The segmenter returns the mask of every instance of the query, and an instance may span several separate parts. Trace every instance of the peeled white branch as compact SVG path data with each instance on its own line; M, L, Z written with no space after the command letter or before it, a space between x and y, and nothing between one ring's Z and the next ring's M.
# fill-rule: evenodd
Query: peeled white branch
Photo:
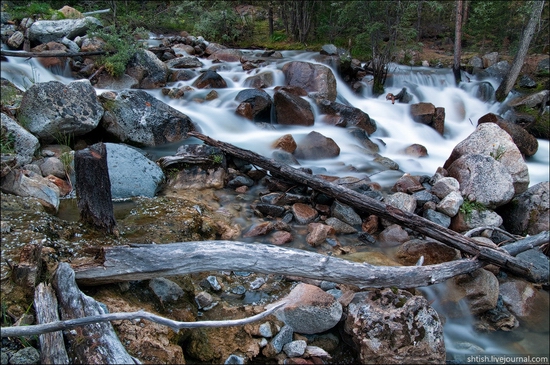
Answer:
M119 320L126 320L145 319L171 328L175 331L186 328L205 328L220 327L239 326L257 321L269 315L286 304L284 301L263 312L253 316L240 319L212 321L184 322L176 321L141 310L136 312L124 312L90 316L82 318L59 321L37 325L10 327L2 327L1 337L12 337L38 335L56 331L65 330L84 325L95 323Z

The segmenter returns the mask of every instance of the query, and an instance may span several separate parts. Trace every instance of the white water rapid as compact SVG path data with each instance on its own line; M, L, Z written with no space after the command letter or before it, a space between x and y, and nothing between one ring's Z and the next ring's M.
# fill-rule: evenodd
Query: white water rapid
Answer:
M205 97L211 90L199 90L187 93L182 99L172 99L162 95L161 90L147 90L155 97L187 115L201 128L203 133L215 139L234 144L269 157L272 151L270 146L280 136L290 133L297 142L311 131L316 131L334 140L341 149L340 157L319 161L301 161L302 165L311 167L314 172L332 175L365 177L367 175L387 189L405 172L415 175L433 175L438 167L442 166L455 146L473 132L480 117L490 112L498 114L501 107L500 103L482 101L475 97L476 87L483 81L490 82L495 88L499 85L494 79L478 80L469 74L470 82L455 86L452 70L390 65L390 74L386 86L386 92L397 94L405 86L414 99L408 104L392 103L383 96L373 97L366 83L362 94L355 94L337 77L338 101L347 103L362 110L376 121L378 129L370 138L380 146L380 154L395 161L400 167L399 171L391 170L375 174L370 157L345 129L322 123L318 108L311 102L316 118L314 126L308 127L289 127L274 124L268 127L257 125L235 114L238 103L233 99L244 88L245 79L259 72L273 72L275 84L264 90L273 96L275 86L284 85L284 78L281 69L284 63L295 60L313 62L312 58L316 53L308 52L284 51L282 61L245 73L239 62L212 65L211 61L201 59L205 69L214 66L229 86L224 89L217 89L218 97L211 101L204 101ZM426 296L435 300L434 307L446 317L445 339L448 352L459 362L483 363L478 359L468 360L467 356L488 354L527 355L548 355L547 343L539 345L541 334L522 333L526 340L521 342L535 344L533 348L518 346L511 348L508 341L489 334L481 334L473 331L472 319L467 309L460 315L445 313L445 309L437 306L437 298L447 295L445 283L433 287L422 289ZM34 59L8 57L8 62L1 62L1 76L24 90L34 83L56 80L65 83L74 80L63 71L55 74L44 68ZM445 108L445 132L442 136L428 126L414 122L409 114L410 103L429 102L436 106ZM532 185L549 179L549 141L539 140L539 151L527 161ZM401 151L412 143L426 146L429 157L417 159L404 155ZM155 158L174 154L182 142L148 149ZM166 87L181 87L193 84L194 79L170 84ZM257 51L242 51L251 55ZM548 339L548 332L541 337ZM98 94L105 90L97 90Z

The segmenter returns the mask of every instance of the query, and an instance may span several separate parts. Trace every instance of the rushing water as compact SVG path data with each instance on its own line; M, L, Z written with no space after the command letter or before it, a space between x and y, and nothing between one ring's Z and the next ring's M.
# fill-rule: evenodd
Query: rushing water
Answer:
M219 74L226 80L228 87L224 89L217 89L218 97L210 101L204 101L205 96L212 90L198 90L176 100L163 96L159 90L148 90L152 95L187 115L209 136L267 156L271 154L271 145L280 136L290 133L298 143L305 135L314 130L332 139L339 145L341 152L338 158L316 161L301 161L302 166L311 167L315 172L343 176L369 177L384 187L391 187L397 178L406 172L416 175L433 175L438 167L442 166L456 144L473 132L480 117L490 112L498 114L502 104L494 102L483 102L474 96L482 81L491 83L495 89L498 85L495 79L479 80L469 74L470 82L455 86L452 70L391 65L385 92L397 94L404 86L413 97L411 103L430 102L436 106L445 108L445 132L443 137L430 127L414 122L409 114L410 104L392 104L383 96L373 97L367 83L360 94L353 93L337 76L338 101L349 104L362 110L376 121L378 129L370 138L380 146L380 154L391 159L400 165L400 170L374 173L372 158L344 129L322 123L318 108L310 101L316 117L314 126L309 127L270 125L257 125L236 115L235 110L238 104L234 99L238 92L245 89L245 79L259 72L273 72L275 85L264 90L273 95L275 86L284 85L284 78L281 70L283 63L295 60L314 62L311 58L317 53L307 52L284 51L282 60L249 72L244 72L239 62L213 65L210 61L201 59L206 68L215 66ZM462 362L467 361L467 355L491 354L523 355L534 354L548 356L547 344L532 345L539 342L540 334L523 333L524 341L535 347L509 347L510 341L494 335L484 335L473 331L473 320L467 308L459 315L447 316L444 309L437 306L437 298L445 296L448 289L443 283L433 287L423 289L424 295L435 300L434 307L447 318L445 326L445 336L448 352ZM24 91L35 82L59 81L67 83L73 80L64 69L53 73L43 68L37 61L10 57L8 62L2 62L1 76L11 81ZM549 179L549 141L540 140L538 153L527 160L532 185ZM427 148L429 156L418 160L405 155L400 151L412 144L421 144ZM173 155L182 142L147 149L156 158L166 155ZM181 87L193 84L194 80L172 83L167 87ZM242 51L251 54L257 51ZM198 143L187 141L183 143Z

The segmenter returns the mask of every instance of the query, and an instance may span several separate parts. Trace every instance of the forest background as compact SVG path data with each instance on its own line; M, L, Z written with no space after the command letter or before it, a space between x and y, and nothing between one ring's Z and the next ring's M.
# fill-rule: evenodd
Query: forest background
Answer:
M156 34L176 35L183 31L196 36L202 35L207 41L220 43L233 48L288 50L320 50L322 45L329 43L350 51L352 57L364 61L383 55L390 61L398 61L405 64L420 64L424 59L434 65L440 63L446 66L452 63L456 24L457 1L408 0L374 1L280 0L196 0L174 1L130 0L66 0L45 2L21 1L2 1L2 10L9 12L13 19L21 19L26 16L40 17L44 19L60 19L63 15L57 10L66 5L70 6L84 13L104 9L111 9L108 13L97 14L106 26L129 29L143 28ZM513 57L519 47L531 13L532 1L519 0L499 1L461 0L463 6L461 40L463 56L496 52L503 58ZM533 39L530 44L529 53L549 54L549 3L545 1L544 9Z

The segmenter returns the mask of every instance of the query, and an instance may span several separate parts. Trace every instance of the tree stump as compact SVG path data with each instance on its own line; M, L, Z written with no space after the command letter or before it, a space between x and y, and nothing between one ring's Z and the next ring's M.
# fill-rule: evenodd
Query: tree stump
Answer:
M110 234L117 234L116 222L113 208L111 190L111 185L108 172L107 157L107 151L104 143L97 143L83 150L77 151L74 159L75 169L77 205L80 213L81 220L85 222L93 225L105 231Z

